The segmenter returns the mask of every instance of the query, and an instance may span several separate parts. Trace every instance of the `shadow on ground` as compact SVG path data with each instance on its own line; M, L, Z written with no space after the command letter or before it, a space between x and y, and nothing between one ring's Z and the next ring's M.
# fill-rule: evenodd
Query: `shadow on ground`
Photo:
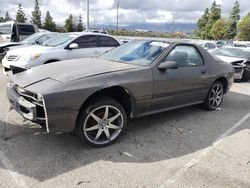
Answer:
M33 178L39 181L44 181L100 160L109 161L116 163L148 163L171 159L190 154L209 146L223 133L242 117L249 112L250 97L235 93L231 93L226 96L221 110L212 112L205 111L196 106L186 108L163 113L129 121L127 128L118 143L108 147L99 149L93 148L81 143L77 137L68 133L60 134L46 134L37 125L26 122L22 125L21 121L12 119L8 129L8 134L9 140L5 141L1 140L0 143L2 150L8 158L14 165L15 170L20 174ZM0 123L1 132L3 129L4 121L2 120ZM131 156L123 153L125 152L131 154Z

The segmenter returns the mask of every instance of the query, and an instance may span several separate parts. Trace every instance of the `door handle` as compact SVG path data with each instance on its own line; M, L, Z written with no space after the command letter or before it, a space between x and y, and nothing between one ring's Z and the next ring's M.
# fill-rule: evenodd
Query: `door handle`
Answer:
M202 68L201 73L203 74L207 73L206 72L205 68Z

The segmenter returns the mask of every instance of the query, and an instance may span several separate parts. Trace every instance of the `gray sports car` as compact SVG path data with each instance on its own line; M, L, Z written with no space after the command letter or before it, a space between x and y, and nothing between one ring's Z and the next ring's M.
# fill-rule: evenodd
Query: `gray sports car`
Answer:
M40 124L47 129L48 132L63 131L73 131L78 134L81 140L95 147L107 146L115 142L121 134L126 125L128 117L134 118L165 111L196 104L202 104L208 110L214 110L220 106L224 94L228 91L232 84L234 71L233 66L216 59L201 47L192 44L178 43L169 43L162 41L142 41L138 40L127 43L97 58L91 58L71 60L37 67L12 76L7 88L7 94L11 104L24 118Z

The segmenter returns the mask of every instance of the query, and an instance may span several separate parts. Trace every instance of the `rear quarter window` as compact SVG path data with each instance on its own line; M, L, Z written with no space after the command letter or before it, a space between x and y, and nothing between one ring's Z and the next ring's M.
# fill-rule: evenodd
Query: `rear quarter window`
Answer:
M113 38L104 36L100 36L99 39L99 46L102 47L115 47L119 46L119 43L115 40Z

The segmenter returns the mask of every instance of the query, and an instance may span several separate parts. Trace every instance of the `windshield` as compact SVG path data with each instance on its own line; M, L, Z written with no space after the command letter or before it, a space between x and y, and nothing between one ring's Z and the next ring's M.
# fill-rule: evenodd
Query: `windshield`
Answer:
M231 48L225 49L227 48L222 48L220 49L215 51L214 54L214 55L223 56L232 57L241 58L245 58L250 59L250 52L242 50L243 49L237 49Z
M149 41L133 41L116 48L113 50L101 56L100 57L100 58L108 60L121 62L126 63L136 64L144 66L150 65L155 59L159 57L162 53L169 45L170 44L165 42Z
M0 26L0 34L11 34L11 24L3 24L1 25Z
M30 44L37 40L38 39L42 36L41 33L36 33L34 34L33 34L23 40L22 43Z
M61 34L63 35L59 35L50 39L51 40L48 40L41 44L43 46L47 46L54 47L62 45L66 43L75 37L75 36L68 34Z

